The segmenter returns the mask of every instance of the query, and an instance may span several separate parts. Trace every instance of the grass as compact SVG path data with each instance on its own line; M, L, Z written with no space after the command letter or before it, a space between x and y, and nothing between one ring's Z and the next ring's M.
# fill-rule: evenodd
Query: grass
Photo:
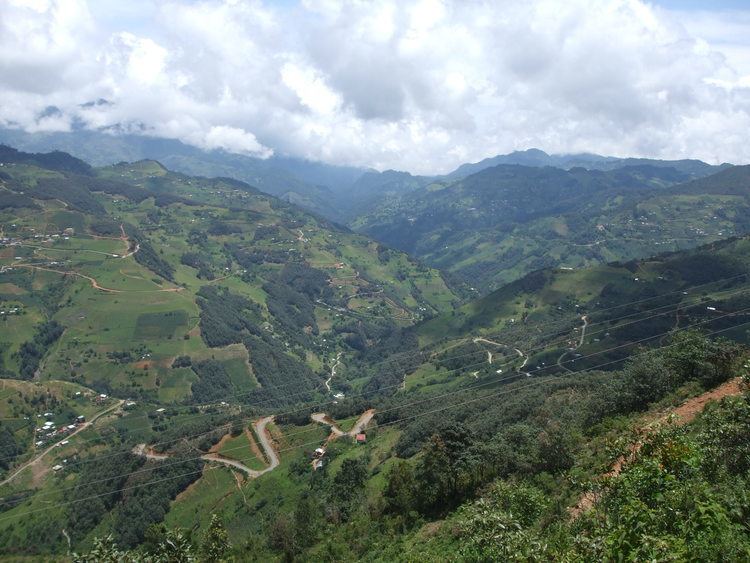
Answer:
M243 463L251 469L261 470L266 467L266 463L262 460L258 458L249 442L247 434L244 432L225 441L218 453L225 457L239 461Z
M196 373L189 368L164 369L166 375L162 378L158 396L160 402L167 403L176 403L181 401L190 397L191 393L191 384L198 380Z
M182 310L173 310L156 313L143 313L137 316L134 336L138 338L159 338L172 337L178 328L187 325L188 321L188 315L186 311Z

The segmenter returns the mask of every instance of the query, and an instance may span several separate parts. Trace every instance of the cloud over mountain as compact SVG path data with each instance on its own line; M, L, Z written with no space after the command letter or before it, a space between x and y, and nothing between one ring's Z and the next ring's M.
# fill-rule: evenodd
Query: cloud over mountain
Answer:
M306 0L296 5L229 0L213 2L85 2L81 0L6 0L0 8L0 124L35 131L65 130L72 127L111 128L173 138L201 147L266 157L274 151L330 162L433 173L447 171L462 162L535 145L550 152L590 151L608 154L698 158L742 162L750 160L746 132L750 127L750 61L741 29L750 30L750 18L743 12L684 15L635 0L499 2L345 2ZM733 33L723 38L717 31L721 20L731 21Z

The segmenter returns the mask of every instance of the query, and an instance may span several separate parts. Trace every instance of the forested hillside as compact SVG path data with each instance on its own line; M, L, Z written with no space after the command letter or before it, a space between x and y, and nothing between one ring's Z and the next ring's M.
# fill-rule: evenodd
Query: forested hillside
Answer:
M397 198L388 199L352 222L355 229L420 258L432 265L457 275L483 291L496 288L529 272L546 267L567 267L574 268L617 260L638 258L669 250L685 249L750 230L747 218L750 170L747 166L732 167L701 179L692 180L696 176L714 171L711 167L657 165L651 162L632 164L626 161L626 166L607 171L572 168L533 167L505 164L488 168L462 179L437 181Z

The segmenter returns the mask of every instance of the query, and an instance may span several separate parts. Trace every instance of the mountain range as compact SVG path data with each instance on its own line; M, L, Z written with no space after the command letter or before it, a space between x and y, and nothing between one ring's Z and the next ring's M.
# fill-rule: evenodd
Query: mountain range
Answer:
M721 553L736 561L746 547L740 512L723 506L744 506L744 489L736 484L746 470L747 403L736 380L750 342L748 166L688 168L641 163L604 170L499 163L459 179L418 178L402 172L364 172L348 185L354 230L231 177L185 174L148 159L95 166L64 152L30 153L3 145L0 149L0 480L0 542L3 558L65 559L73 549L91 560L174 560L196 551L253 560L483 560L606 560L632 549L628 533L660 538L647 557L658 560L675 535L688 538L682 553ZM630 433L686 399L694 412L710 398L729 397L684 431L671 425L646 440L640 454ZM646 533L612 514L645 514L653 525ZM708 507L702 512L690 504L696 497Z

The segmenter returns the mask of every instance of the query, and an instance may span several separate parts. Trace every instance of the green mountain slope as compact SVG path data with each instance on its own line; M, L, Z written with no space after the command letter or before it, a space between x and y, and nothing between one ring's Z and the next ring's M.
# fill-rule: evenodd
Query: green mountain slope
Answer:
M352 224L357 230L421 258L430 264L458 275L480 290L492 289L534 270L549 266L578 267L620 259L640 257L667 250L686 248L747 231L749 167L734 167L705 178L690 182L691 175L673 168L641 165L603 171L581 169L533 168L514 165L503 165L487 169L461 180L434 183L387 202L377 209L356 219Z
M254 414L233 414L234 433L215 432L209 440L185 415L165 414L164 435L139 437L133 413L109 423L129 446L136 440L156 440L163 459L126 458L135 468L114 468L100 452L86 464L63 469L59 477L50 476L31 498L17 491L22 502L5 512L0 531L4 544L24 553L65 552L63 535L51 532L30 547L26 539L65 522L78 551L91 551L94 538L107 536L135 557L154 553L163 545L201 549L210 528L226 530L225 552L252 561L331 558L341 560L590 560L628 552L634 559L666 557L669 553L700 554L700 559L743 559L750 541L743 526L745 495L748 407L735 376L742 373L747 350L721 337L747 341L750 318L750 240L740 237L695 250L574 272L551 270L535 273L455 312L404 329L399 339L401 353L417 359L417 368L407 369L405 382L374 395L280 412L269 428L280 458L279 466L256 478L244 478L237 469L208 462L202 470L190 465L209 443L230 459L267 466L250 447L257 434L245 427ZM72 500L71 483L106 494L99 480L124 472L127 476L120 486L133 488L85 511L49 502L56 495ZM331 428L350 429L365 407L375 407L375 423L366 429L366 444L357 444L345 436L331 437ZM548 352L570 351L562 361L573 373L552 363L542 371L543 349L531 354L535 342ZM396 353L378 362L403 375ZM201 412L201 417L223 429L221 412ZM628 344L628 357L596 353ZM314 448L324 448L323 466L313 471ZM709 404L700 418L689 424L711 398L726 398L720 405ZM321 424L310 420L311 411L330 414ZM604 331L611 333L605 348L596 348ZM141 522L160 522L165 524L147 531ZM693 413L670 423L669 413ZM589 320L586 335L580 333L583 315ZM614 463L619 473L603 479ZM195 474L188 487L183 474ZM648 530L634 524L648 520Z
M175 357L188 356L199 361L217 358L229 373L218 376L227 392L255 392L265 397L264 387L299 384L298 392L321 392L331 358L339 352L358 354L395 329L449 308L456 298L438 273L401 254L311 215L235 180L198 178L172 173L153 160L89 170L86 176L67 171L70 166L41 167L49 158L7 151L0 174L0 233L3 244L0 256L0 302L22 313L3 317L2 368L10 377L68 379L123 397L136 397L164 403L197 399L199 372L172 368ZM50 352L26 361L23 349L45 322L59 323L64 331L50 342ZM285 402L284 392L274 392L271 397Z
M366 171L357 168L333 166L284 156L275 156L265 159L230 153L220 150L206 151L187 145L175 140L128 134L121 134L116 131L93 131L79 130L67 133L26 133L18 130L0 129L0 141L27 151L42 152L53 150L65 151L95 166L103 166L124 161L128 162L146 159L157 160L172 170L191 175L231 177L251 184L268 193L329 218L342 221L343 217L333 200L339 197L333 193L345 190Z

